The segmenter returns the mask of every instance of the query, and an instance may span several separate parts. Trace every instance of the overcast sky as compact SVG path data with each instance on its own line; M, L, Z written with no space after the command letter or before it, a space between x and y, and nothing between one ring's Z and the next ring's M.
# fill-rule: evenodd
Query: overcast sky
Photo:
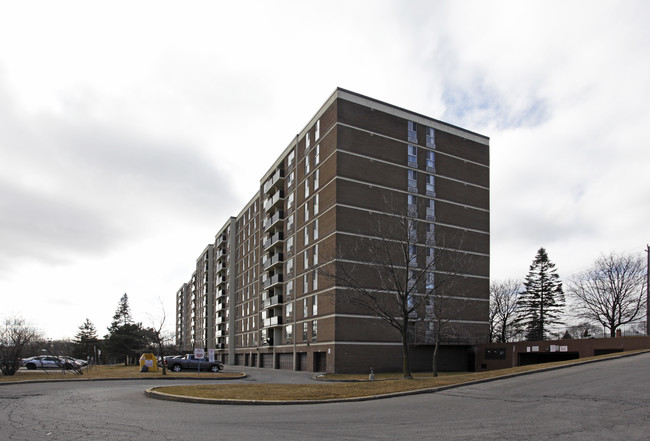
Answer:
M650 237L650 149L647 135L650 113L650 3L642 1L338 1L168 2L0 1L0 317L22 316L50 338L72 338L87 317L103 336L122 295L128 293L134 318L148 326L162 315L161 300L173 330L175 291L190 278L197 257L230 215L237 215L258 189L260 178L329 96L339 86L491 137L491 278L524 278L538 248L545 247L563 279L587 267L603 251L642 253Z

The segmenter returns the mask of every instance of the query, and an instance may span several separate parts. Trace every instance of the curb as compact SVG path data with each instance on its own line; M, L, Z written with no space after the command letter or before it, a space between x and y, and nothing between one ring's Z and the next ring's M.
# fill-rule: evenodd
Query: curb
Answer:
M319 404L366 401L440 392L456 388L475 385L495 381L539 373L574 367L593 363L630 357L650 353L650 350L646 350L629 354L625 354L599 359L587 360L570 364L536 369L529 371L502 375L490 378L470 381L456 384L423 389L360 397L318 400L253 400L219 399L202 398L168 394L163 392L155 391L156 387L149 388L144 391L145 397L167 401L183 402L203 404L254 405L294 405Z

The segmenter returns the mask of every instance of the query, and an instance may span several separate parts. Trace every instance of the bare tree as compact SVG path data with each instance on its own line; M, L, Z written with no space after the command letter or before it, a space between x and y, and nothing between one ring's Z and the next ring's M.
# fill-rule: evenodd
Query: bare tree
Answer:
M165 361L165 355L167 355L167 349L174 336L165 329L166 313L162 300L160 298L159 300L161 307L161 312L159 318L150 317L153 326L148 329L151 340L156 348L162 364L162 375L166 375L167 371Z
M368 311L399 332L401 338L403 378L412 379L409 353L411 344L418 339L417 330L424 330L426 342L434 344L433 369L437 376L437 356L440 343L453 332L452 319L457 317L463 302L463 298L453 291L454 282L465 263L464 254L458 251L461 246L451 249L446 247L442 238L436 238L431 224L417 219L415 210L400 212L394 210L386 214L373 214L359 219L360 235L351 235L337 239L337 248L329 262L320 268L319 272L340 286L348 288L342 300ZM463 242L457 238L457 245Z
M523 289L521 281L510 279L493 281L490 285L490 342L504 343L510 341L519 331L516 325L516 320L518 316L518 305L519 295Z
M38 340L40 337L37 331L32 327L28 325L24 319L15 317L5 319L0 332L0 369L4 375L14 375L20 367L22 358L25 354L30 344Z
M592 267L586 271L573 276L568 282L568 292L576 302L578 317L598 322L610 331L610 336L614 338L617 329L621 326L632 322L642 316L646 307L645 285L646 269L643 259L639 255L610 253L609 255L602 255L596 259Z

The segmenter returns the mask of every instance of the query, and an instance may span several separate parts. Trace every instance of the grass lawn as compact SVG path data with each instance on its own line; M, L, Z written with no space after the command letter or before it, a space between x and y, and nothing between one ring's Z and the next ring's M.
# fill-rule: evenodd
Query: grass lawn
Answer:
M140 366L108 365L102 365L100 366L93 366L83 369L83 374L79 375L70 370L66 371L57 369L33 370L20 369L15 375L11 376L0 375L0 382L10 382L36 380L79 380L77 381L104 379L120 379L131 378L146 379L165 378L162 374L162 369L152 372L140 372ZM182 378L200 378L204 379L211 378L239 378L243 375L239 372L226 372L214 373L206 371L199 373L195 371L185 371L178 373L167 371L167 377Z
M316 400L355 398L434 388L444 386L453 385L514 374L529 372L546 368L581 363L587 361L610 358L642 351L631 351L624 353L610 354L582 359L532 365L492 371L465 373L443 373L436 377L431 374L416 374L412 380L404 380L397 374L375 374L375 381L368 381L368 375L325 375L321 378L332 380L316 384L232 384L175 386L156 387L154 391L166 394L188 396L197 398L265 401ZM360 380L357 382L336 382L336 380Z
M582 359L531 365L493 371L452 373L442 373L437 377L433 377L431 373L416 373L413 380L403 380L400 373L379 373L375 375L375 381L368 381L368 374L348 375L327 374L319 377L325 381L315 384L232 384L172 386L155 387L155 391L173 395L181 395L199 398L266 401L285 400L320 400L362 397L425 389L457 384L543 369L551 367L575 364L587 361L617 357L623 354L647 352L647 350L610 354ZM11 382L31 380L85 380L134 378L141 379L163 379L162 371L141 373L139 366L94 366L85 370L82 376L69 371L53 370L29 370L21 369L15 376L0 376L0 382ZM180 373L168 373L167 378L189 378L216 379L241 378L241 372L201 373L184 371ZM230 369L237 370L235 365Z

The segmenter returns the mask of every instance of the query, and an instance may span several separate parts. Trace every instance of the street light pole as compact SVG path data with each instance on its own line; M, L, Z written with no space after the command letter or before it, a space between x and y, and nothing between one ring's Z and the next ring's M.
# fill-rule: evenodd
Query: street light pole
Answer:
M650 336L650 245L646 245L647 261L647 269L646 290L646 335Z
M645 293L646 297L645 308L646 317L645 328L645 334L650 336L650 245L646 245L645 251L648 255L648 261L646 264L646 270Z

